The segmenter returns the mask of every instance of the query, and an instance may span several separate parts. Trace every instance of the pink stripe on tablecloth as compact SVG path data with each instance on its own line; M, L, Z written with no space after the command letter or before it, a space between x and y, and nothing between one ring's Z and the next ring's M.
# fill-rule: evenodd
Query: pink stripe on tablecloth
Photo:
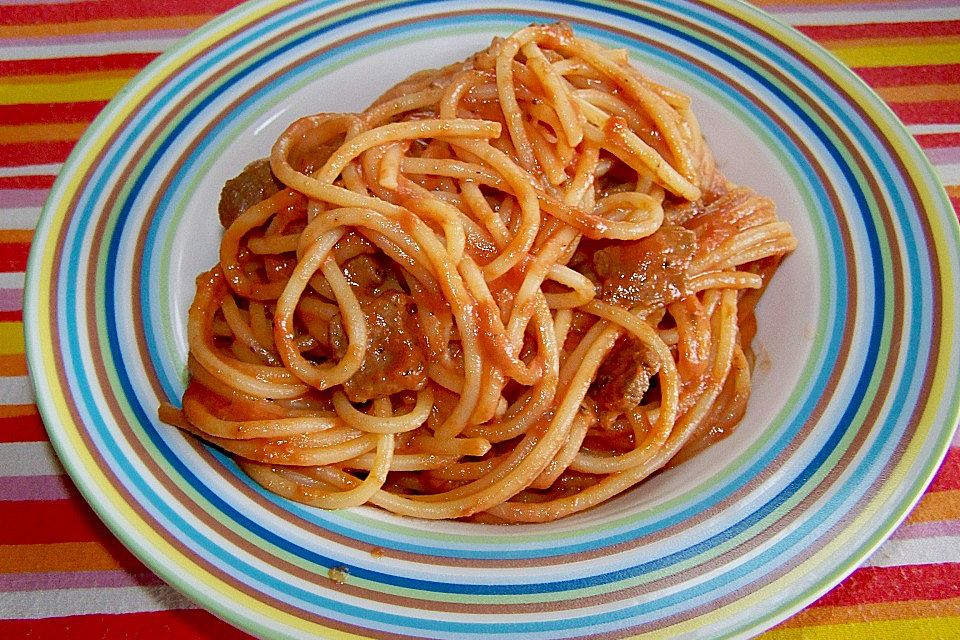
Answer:
M893 539L909 539L928 538L954 536L960 536L960 520L955 520L932 521L913 523L905 523L898 528L891 537Z
M22 310L23 304L23 290L19 288L0 288L0 312Z
M935 164L953 164L960 163L960 147L935 147L923 149L931 163Z
M122 570L22 573L0 574L0 592L9 591L22 591L55 590L75 588L104 588L138 586L151 586L164 584L160 578L151 573L145 572L132 573Z
M0 189L0 208L34 207L38 207L43 205L49 193L49 189Z
M54 500L72 499L78 496L66 476L60 475L42 475L28 477L14 476L0 477L0 501Z

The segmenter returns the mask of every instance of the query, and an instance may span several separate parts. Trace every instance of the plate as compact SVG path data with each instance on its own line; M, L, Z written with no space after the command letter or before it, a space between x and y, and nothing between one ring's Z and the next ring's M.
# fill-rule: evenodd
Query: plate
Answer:
M883 103L837 61L792 29L734 1L668 2L525 2L523 10L486 2L251 2L215 20L155 61L123 90L92 125L61 172L40 221L29 265L25 306L29 364L50 438L74 482L117 536L154 571L213 613L263 637L555 637L649 635L716 638L754 635L801 608L851 572L905 518L942 459L958 419L959 321L955 290L960 249L956 217L922 153ZM265 155L277 134L297 116L323 111L358 110L408 72L451 62L532 21L568 20L581 35L628 50L635 65L691 95L703 128L727 177L772 196L799 238L799 247L778 272L759 310L758 363L749 411L737 432L719 444L597 509L549 524L505 526L411 520L368 508L325 513L266 494L244 477L229 459L156 420L158 402L178 399L184 384L185 318L197 274L217 259L216 201L221 184L248 161Z

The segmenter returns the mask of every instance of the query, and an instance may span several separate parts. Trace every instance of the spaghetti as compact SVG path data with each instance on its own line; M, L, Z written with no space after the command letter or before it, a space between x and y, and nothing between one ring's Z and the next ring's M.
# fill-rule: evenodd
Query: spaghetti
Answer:
M744 413L750 390L755 303L784 256L795 248L795 239L769 199L729 183L718 172L686 96L652 81L631 66L625 54L577 37L563 23L524 28L462 62L408 77L359 114L317 114L297 120L277 139L268 161L256 162L224 187L220 211L225 230L216 267L200 276L188 320L190 379L179 408L161 406L161 418L233 454L246 472L266 489L297 501L328 509L371 504L405 516L497 522L546 522L592 507L628 489L667 465L682 461L732 431Z

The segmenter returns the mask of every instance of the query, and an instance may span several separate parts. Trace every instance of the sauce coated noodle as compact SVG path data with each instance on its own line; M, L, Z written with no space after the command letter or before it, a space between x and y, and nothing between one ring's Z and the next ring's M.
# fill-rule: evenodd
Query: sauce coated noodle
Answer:
M251 165L225 187L219 209L224 232L218 264L198 278L197 295L189 313L189 383L179 408L163 405L160 417L235 455L241 467L270 492L331 510L368 503L410 517L498 522L545 522L592 507L632 487L665 466L682 461L735 428L749 399L755 303L782 259L796 246L794 236L769 199L727 182L716 167L686 96L652 81L630 65L625 51L604 49L556 23L524 28L458 64L409 76L360 113L322 113L295 121L277 140L268 159Z

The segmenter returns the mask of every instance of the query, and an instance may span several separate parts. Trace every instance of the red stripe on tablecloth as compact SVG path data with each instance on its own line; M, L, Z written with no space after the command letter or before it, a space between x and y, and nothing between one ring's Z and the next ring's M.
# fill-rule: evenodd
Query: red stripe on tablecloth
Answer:
M19 442L40 442L48 439L42 420L38 414L30 414L17 416L0 417L0 443Z
M889 103L892 110L907 124L950 124L960 122L960 99L956 100L936 100L927 102L909 103Z
M55 176L51 175L23 175L19 176L0 176L0 189L47 189L51 188L55 180Z
M134 2L118 0L109 0L96 2L68 2L52 4L10 5L4 7L3 23L7 25L28 25L42 23L72 22L90 20L102 20L124 18L175 17L180 15L213 14L221 13L239 4L241 0L207 0L201 4L193 0L164 0L160 2Z
M0 144L0 166L19 166L31 164L40 164L61 163L65 161L76 143L74 140L38 141L10 144Z
M913 22L870 23L838 25L800 25L796 27L799 31L816 40L873 39L877 40L886 39L894 40L898 38L946 36L960 34L960 20L945 20L941 21Z
M960 597L960 563L944 563L938 564L893 566L889 567L862 567L811 606L851 606L879 602L887 602L911 600L936 600Z
M22 309L13 309L11 310L0 310L0 322L22 322Z
M61 640L66 637L75 640L154 640L158 638L170 638L178 640L194 640L216 638L220 640L243 640L251 637L205 611L197 609L125 614L102 614L28 620L0 620L0 637L9 640Z
M29 243L4 243L0 242L0 272L25 272L30 245Z
M88 505L80 500L37 500L35 501L8 501L0 502L0 522L5 523L0 529L0 544L41 544L65 542L76 542L112 539L112 535L94 513Z
M78 102L66 102L53 104L47 103L0 105L0 124L13 125L59 123L70 122L91 122L106 105L107 101L80 101Z
M952 446L949 450L941 466L928 489L929 492L952 490L960 489L960 448Z
M960 146L946 146L944 147L923 147L924 151L931 163L935 166L939 166L955 164L960 164ZM960 182L960 173L957 177L957 182Z
M98 56L84 56L60 58L44 58L0 61L0 76L13 77L27 75L59 75L100 71L131 69L139 69L145 66L160 54L152 53L121 53Z
M866 67L856 69L857 74L872 86L904 86L928 84L956 84L960 75L960 64L939 64L933 65L896 66Z
M926 149L931 148L960 147L960 132L955 133L947 133L917 134L915 138L920 146ZM960 82L960 75L958 75L958 82Z

